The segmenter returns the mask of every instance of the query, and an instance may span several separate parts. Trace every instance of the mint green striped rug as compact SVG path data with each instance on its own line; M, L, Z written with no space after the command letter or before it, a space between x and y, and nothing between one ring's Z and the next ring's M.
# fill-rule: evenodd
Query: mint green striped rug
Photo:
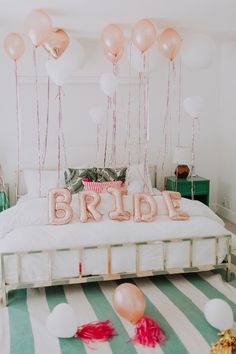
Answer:
M115 288L121 281L113 282L90 283L82 285L64 286L37 289L21 290L10 293L8 308L0 309L0 354L96 354L131 354L164 353L183 354L187 353L196 354L209 354L210 344L217 339L217 331L207 323L202 312L205 304L210 298L222 298L230 304L236 319L236 281L235 277L229 284L223 281L220 274L215 272L204 272L197 274L162 276L130 280L142 290L146 298L146 309L145 314L157 320L167 335L167 340L165 346L152 349L143 347L139 345L133 346L128 340L134 333L134 326L117 315L112 306L112 295ZM62 302L68 302L75 311L79 325L96 320L102 321L107 319L111 320L119 335L114 337L109 343L95 343L87 345L76 339L57 339L49 334L45 326L46 319L53 307ZM234 270L236 270L236 256L233 256Z

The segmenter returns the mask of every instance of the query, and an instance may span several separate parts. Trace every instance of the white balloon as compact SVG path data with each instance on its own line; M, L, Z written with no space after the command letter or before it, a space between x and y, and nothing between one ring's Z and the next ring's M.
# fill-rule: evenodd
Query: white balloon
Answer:
M46 69L49 76L53 82L59 86L62 86L71 75L77 70L81 67L84 61L84 49L78 41L74 39L70 39L68 47L62 55L57 60L53 59L49 59L46 63Z
M91 118L94 123L100 125L102 122L105 114L104 109L102 106L95 106L89 109L89 114Z
M49 332L53 335L60 338L70 338L74 336L76 332L77 328L77 323L75 315L72 309L69 305L65 303L61 303L61 304L55 306L53 310L49 316L48 317L46 322L46 326Z
M115 92L116 89L118 85L118 80L116 76L114 74L110 73L104 73L100 78L100 82L99 80L100 86L100 87L102 91L106 95L111 97Z
M186 98L185 97L183 104L186 112L193 118L194 118L198 117L203 105L204 100L203 99L201 96L191 96Z
M144 67L143 62L143 54L131 43L128 47L127 49L128 59L133 69L138 72L150 72L155 70L157 66L159 61L164 61L158 50L156 43L147 51L146 50L147 62Z
M206 68L211 64L215 47L215 42L209 37L205 35L199 34L192 35L188 34L183 36L183 42L181 52L181 56L184 64L189 67L194 68Z
M230 306L224 300L215 298L207 302L204 308L204 314L207 321L214 327L220 330L221 331L223 331L227 329L231 329L233 327L234 319L232 310Z

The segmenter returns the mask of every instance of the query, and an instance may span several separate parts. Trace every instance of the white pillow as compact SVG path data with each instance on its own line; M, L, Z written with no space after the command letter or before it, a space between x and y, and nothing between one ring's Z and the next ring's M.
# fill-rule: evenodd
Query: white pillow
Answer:
M149 170L148 168L147 175L147 180L145 181L144 174L144 165L142 164L138 164L140 165L132 165L128 168L126 178L126 180L128 184L128 187L132 182L136 182L136 188L137 186L137 181L143 185L146 183L147 184L147 188L149 193L152 193L152 185Z
M60 187L64 187L64 175L63 171L61 171L60 176L59 187L58 184L58 171L56 170L44 170L42 171L41 172L41 197L45 197L48 195L48 191L53 188ZM24 175L24 178L27 190L27 196L30 197L39 197L39 174L38 170L25 170L23 171Z

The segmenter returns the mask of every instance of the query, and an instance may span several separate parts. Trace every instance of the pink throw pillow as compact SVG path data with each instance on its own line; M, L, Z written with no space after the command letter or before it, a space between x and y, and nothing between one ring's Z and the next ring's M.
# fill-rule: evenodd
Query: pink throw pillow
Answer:
M122 186L123 182L121 181L100 182L90 182L84 179L83 180L84 190L89 191L93 191L98 193L102 193L107 191L105 190L109 187L114 187L119 188Z

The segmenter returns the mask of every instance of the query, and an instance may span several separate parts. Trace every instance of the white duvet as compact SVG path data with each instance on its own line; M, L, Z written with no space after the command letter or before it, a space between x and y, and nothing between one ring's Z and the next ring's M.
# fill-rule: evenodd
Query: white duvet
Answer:
M225 235L229 233L224 227L223 221L206 206L199 202L182 198L179 203L181 210L187 212L190 217L185 221L173 221L168 218L166 208L161 196L155 196L158 207L158 215L153 222L143 223L136 223L132 220L120 222L108 220L107 212L113 208L113 201L109 194L103 194L99 210L103 213L103 218L100 222L90 221L84 224L78 221L78 206L77 195L73 196L72 205L74 212L74 218L71 224L60 226L48 225L48 203L46 198L30 199L26 198L20 199L17 205L5 211L0 214L0 252L10 252L53 249L119 243L159 240L170 238L181 238ZM27 255L22 258L22 280L26 281L47 280L47 268L48 260L46 255ZM78 275L78 265L80 261L78 252L54 254L53 269L53 278L73 276ZM83 274L105 274L107 270L106 248L86 250L83 255ZM112 250L112 272L135 272L135 250L134 246L128 246L125 250L118 247ZM162 245L158 242L155 246L141 246L140 270L163 269L163 252ZM187 267L189 258L189 242L169 244L167 251L167 267ZM193 266L214 263L214 245L212 240L194 241L193 250ZM5 263L7 268L7 278L10 283L16 280L17 269L15 256L9 256ZM221 262L224 258L226 250L225 244L221 242L218 256ZM132 211L132 196L128 195L125 199L125 209Z

